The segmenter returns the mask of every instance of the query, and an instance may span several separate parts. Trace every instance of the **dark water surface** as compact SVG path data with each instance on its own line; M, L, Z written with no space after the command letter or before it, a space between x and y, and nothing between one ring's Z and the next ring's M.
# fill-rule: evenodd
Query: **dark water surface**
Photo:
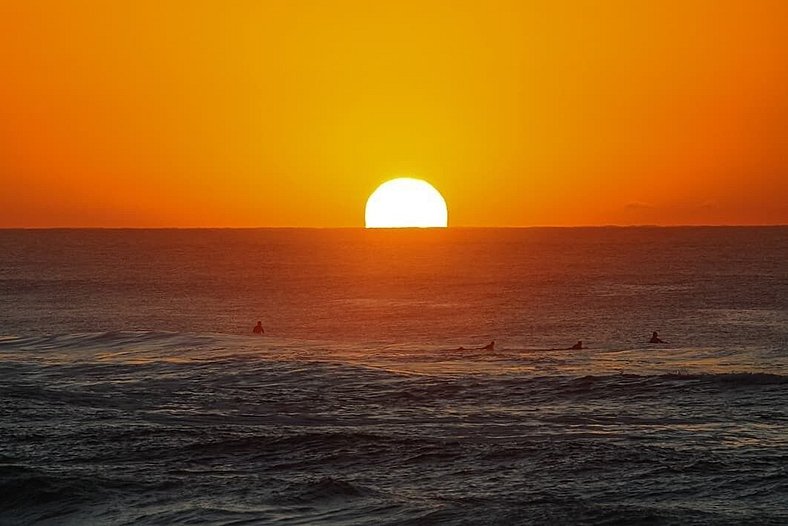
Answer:
M283 230L90 230L0 231L0 524L788 524L788 228L454 229L439 231ZM643 342L657 329L668 344L654 347ZM258 318L267 329L263 339L249 335ZM555 350L582 339L588 350ZM482 346L494 338L496 351L455 349Z

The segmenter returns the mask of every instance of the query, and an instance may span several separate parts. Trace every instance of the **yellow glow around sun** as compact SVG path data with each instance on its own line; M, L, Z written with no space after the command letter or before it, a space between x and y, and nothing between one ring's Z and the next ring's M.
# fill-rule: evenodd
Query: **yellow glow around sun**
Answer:
M370 196L366 204L365 221L367 228L439 227L447 227L447 207L444 198L434 187L425 181L412 178L398 178L386 182L379 186Z

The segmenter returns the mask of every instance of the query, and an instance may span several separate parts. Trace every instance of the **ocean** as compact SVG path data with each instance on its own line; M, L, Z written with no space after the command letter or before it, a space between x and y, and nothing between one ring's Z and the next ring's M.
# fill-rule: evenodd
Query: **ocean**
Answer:
M417 525L606 524L788 524L788 227L412 229L408 230L314 229L166 230L0 230L0 524L280 524ZM262 337L251 333L258 319L266 330ZM647 344L654 330L666 344ZM567 349L582 340L583 350Z

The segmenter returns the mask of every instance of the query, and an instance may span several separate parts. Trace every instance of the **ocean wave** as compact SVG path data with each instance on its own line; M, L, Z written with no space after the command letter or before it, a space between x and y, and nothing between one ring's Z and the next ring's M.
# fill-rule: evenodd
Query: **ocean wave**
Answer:
M269 457L281 454L291 455L300 451L313 451L330 452L334 454L363 452L372 453L394 447L412 446L417 440L367 432L330 430L322 432L297 432L246 436L240 437L234 436L192 444L183 449L184 454L192 458L203 455L210 456L222 454L263 456Z
M123 348L131 346L147 345L192 346L215 342L217 335L206 333L185 333L162 331L142 330L140 331L111 331L92 333L77 333L33 336L6 336L0 339L0 350L24 350L81 349L90 350L98 348Z
M340 500L353 499L374 496L377 492L368 487L336 477L326 476L303 481L292 482L273 496L271 500L278 503L300 504L309 503L321 503L328 500Z
M0 501L0 513L5 513L17 509L29 509L34 505L38 507L45 507L54 504L60 505L69 503L78 504L87 500L87 494L83 489L83 482L91 482L70 478L61 478L45 474L43 472L22 466L8 465L1 465L0 470L0 493L2 497Z
M580 376L554 375L550 376L511 377L499 381L506 393L522 395L547 392L554 396L573 397L585 397L590 395L608 397L651 395L679 389L710 388L723 390L737 388L758 388L768 386L788 385L788 376L776 374L747 372L735 373L701 373L695 374L676 372L649 375L629 374L588 375Z
M788 377L776 371L664 371L665 364L648 366L653 372L637 373L637 368L627 361L626 370L615 370L624 365L607 356L603 362L591 364L592 374L570 374L584 369L589 360L585 355L556 362L498 350L491 356L474 352L462 359L469 372L445 374L446 352L427 349L409 350L406 354L377 356L373 351L290 340L286 341L206 333L199 334L158 331L115 331L98 333L9 338L0 339L0 352L6 353L0 369L4 375L30 378L30 382L10 383L0 388L0 394L8 397L90 405L97 394L114 390L120 380L126 384L124 394L105 406L121 409L128 403L146 403L145 393L163 394L197 381L203 390L222 392L231 389L249 404L255 391L264 386L275 386L283 394L291 391L301 403L312 403L317 407L330 408L332 396L398 407L435 404L447 401L468 403L486 398L505 400L522 397L544 402L567 400L663 396L676 389L723 391L734 389L767 389L788 384ZM269 405L283 423L298 423L295 416L289 416L291 403L277 404L273 400ZM39 361L28 351L43 351L42 357L57 355L57 364ZM69 377L83 380L78 389L65 390L57 385L70 382ZM228 410L232 409L232 401L221 398L214 400ZM191 398L198 401L200 394L194 391ZM167 418L166 408L157 415ZM480 364L480 371L474 371L474 363Z
M109 480L89 474L77 475L72 472L66 475L54 470L41 470L19 465L0 465L0 522L7 524L29 524L41 522L59 523L68 515L92 506L117 494L121 495L127 492L140 492L142 487L132 481L119 481ZM159 491L172 489L171 486L159 486L153 488Z
M769 373L742 372L738 373L695 374L677 373L662 375L665 378L676 380L699 379L697 380L708 381L728 385L752 386L763 385L781 385L788 384L788 376Z

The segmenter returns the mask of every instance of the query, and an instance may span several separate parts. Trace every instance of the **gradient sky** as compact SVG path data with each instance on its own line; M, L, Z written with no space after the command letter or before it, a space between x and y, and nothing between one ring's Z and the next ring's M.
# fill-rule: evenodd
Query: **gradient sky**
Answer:
M0 3L0 226L363 226L365 199L382 181L401 176L425 178L446 196L451 225L740 224L788 223L788 4L785 0L633 1L327 1L49 1L7 0Z

